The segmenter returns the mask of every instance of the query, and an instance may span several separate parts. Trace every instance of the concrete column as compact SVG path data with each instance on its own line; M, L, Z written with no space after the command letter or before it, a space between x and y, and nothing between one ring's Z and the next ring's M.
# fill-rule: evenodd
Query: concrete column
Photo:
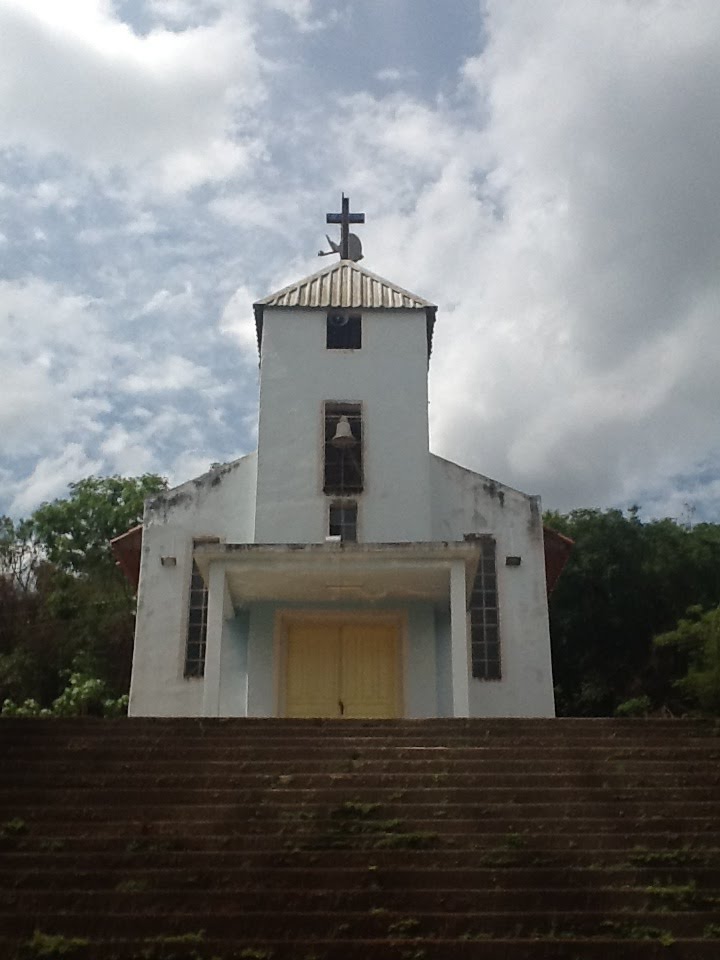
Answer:
M464 561L460 559L452 560L450 572L450 619L451 663L453 717L469 717L469 675L468 652L468 629L466 583L466 570Z
M203 693L202 715L209 717L219 716L220 701L221 653L224 619L226 586L224 566L220 563L211 563L208 578L208 600L206 646Z

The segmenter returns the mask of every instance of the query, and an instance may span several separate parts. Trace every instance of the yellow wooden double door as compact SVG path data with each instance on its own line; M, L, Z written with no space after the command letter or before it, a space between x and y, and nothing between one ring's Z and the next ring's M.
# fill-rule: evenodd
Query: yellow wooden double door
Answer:
M366 621L318 621L291 622L287 628L285 714L290 717L326 717L383 718L400 716L399 632L397 623Z

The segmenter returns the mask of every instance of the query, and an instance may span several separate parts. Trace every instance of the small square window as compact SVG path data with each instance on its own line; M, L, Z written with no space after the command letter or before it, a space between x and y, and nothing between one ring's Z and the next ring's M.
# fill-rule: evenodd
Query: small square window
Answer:
M329 510L329 536L340 536L342 541L353 542L357 541L357 503L353 501L339 501L331 503Z
M362 345L362 325L361 316L341 313L332 313L327 315L326 338L327 349L360 349Z

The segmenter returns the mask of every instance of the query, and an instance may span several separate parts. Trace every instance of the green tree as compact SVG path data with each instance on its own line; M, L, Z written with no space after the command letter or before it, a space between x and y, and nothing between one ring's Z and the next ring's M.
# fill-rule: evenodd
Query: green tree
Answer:
M41 547L34 539L31 522L27 521L14 522L10 517L0 517L0 700L6 697L52 696L54 692L52 676L55 668L53 661L60 642L54 636L53 626L45 610L50 569Z
M620 702L647 694L655 707L671 697L678 659L652 644L654 636L672 628L688 606L696 602L708 607L720 602L720 528L708 523L689 530L669 519L642 523L637 507L625 513L618 510L577 510L567 515L547 514L545 523L575 540L575 548L550 600L550 612L557 708L560 715L611 715Z
M60 569L71 573L86 574L115 568L109 541L141 521L145 499L167 488L167 481L158 475L146 474L136 478L110 477L89 477L69 485L70 496L42 504L31 517L30 523L36 540L41 543L50 562Z
M62 695L72 672L103 682L110 697L118 697L128 690L133 644L135 603L132 591L114 562L108 541L141 521L144 499L166 488L166 481L153 474L135 478L91 477L71 485L69 497L41 505L29 519L15 523L7 517L0 520L0 700L11 699L17 703L32 698L45 707Z
M720 715L720 606L704 612L701 606L689 607L686 618L681 618L675 628L655 637L655 644L661 648L671 648L686 656L688 672L674 683L690 706L713 715Z

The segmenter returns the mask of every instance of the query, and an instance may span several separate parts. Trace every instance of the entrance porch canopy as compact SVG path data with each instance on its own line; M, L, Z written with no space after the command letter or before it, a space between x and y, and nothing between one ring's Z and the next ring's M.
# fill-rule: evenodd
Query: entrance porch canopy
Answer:
M450 599L450 571L453 566L462 567L465 595L465 609L468 605L479 557L479 546L476 541L457 542L419 542L374 544L339 542L328 542L321 544L259 544L203 543L195 546L194 558L207 585L210 580L210 567L222 567L232 604L236 609L249 603L263 601L292 602L375 602L387 600L420 600L439 602Z

